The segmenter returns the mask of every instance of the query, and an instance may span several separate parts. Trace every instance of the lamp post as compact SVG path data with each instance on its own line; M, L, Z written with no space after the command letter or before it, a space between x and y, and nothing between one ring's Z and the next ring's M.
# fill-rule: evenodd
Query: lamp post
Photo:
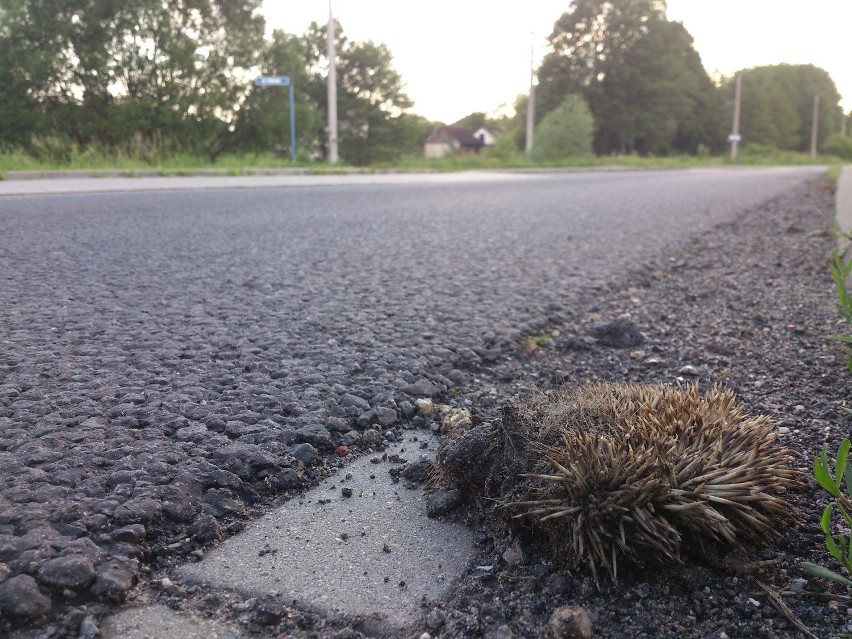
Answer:
M530 87L527 107L526 130L525 151L528 156L533 148L533 143L535 120L535 87L534 82L535 78L534 61L534 33L531 37L530 78Z
M328 110L328 161L332 164L338 163L338 144L336 67L335 27L333 17L331 0L329 0L329 15L327 27L327 55L329 63L327 92Z

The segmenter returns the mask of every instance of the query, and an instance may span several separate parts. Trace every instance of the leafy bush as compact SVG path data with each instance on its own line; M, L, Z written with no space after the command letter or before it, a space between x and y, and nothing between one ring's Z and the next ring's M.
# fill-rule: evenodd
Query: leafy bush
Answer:
M847 283L852 272L852 259L844 260L840 252L835 252L833 260L830 266L831 273L836 285L836 291L838 302L838 314L846 321L847 326L852 325L852 296L849 292ZM833 335L829 338L852 345L852 335L848 332L844 334ZM846 361L847 367L852 373L852 348L847 345L847 356ZM847 235L840 234L847 240L852 239Z
M38 136L33 135L28 146L28 153L39 162L46 164L50 164L61 165L70 163L77 153L77 148L74 142L69 138L63 136L53 135Z
M843 567L847 574L852 573L852 548L849 536L844 534L835 537L832 533L831 523L836 508L847 526L852 527L852 517L849 513L852 509L848 496L852 493L852 467L847 465L848 454L852 445L847 438L839 446L833 475L829 467L826 446L814 461L814 475L820 486L836 499L827 505L820 520L820 526L825 535L826 548L835 560ZM802 568L810 574L838 582L852 587L852 580L823 566L803 561Z
M540 162L556 161L575 156L590 156L592 152L592 143L594 131L594 119L585 100L579 95L569 94L561 105L546 115L537 128L535 133L532 154L533 159Z
M852 138L847 137L836 134L829 137L822 146L821 151L823 154L832 155L845 160L852 160Z

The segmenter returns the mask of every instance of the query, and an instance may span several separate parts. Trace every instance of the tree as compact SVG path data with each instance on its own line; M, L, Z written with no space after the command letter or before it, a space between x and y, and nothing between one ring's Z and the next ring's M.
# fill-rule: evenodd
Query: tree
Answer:
M600 153L635 152L646 154L695 153L699 144L712 148L720 148L724 138L723 110L721 97L704 69L699 56L693 47L693 39L681 23L657 20L648 23L646 31L625 52L623 58L603 60L600 65L604 75L598 84L600 90L592 93L591 103L597 126L596 147Z
M822 144L828 137L839 130L841 110L839 106L840 96L832 79L826 71L813 65L798 65L780 64L742 70L741 130L745 143L752 142L771 145L780 149L809 151L814 95L820 95L818 145ZM723 88L732 104L733 98L734 82L732 77Z
M467 129L471 131L475 131L483 126L488 127L493 127L492 123L484 112L472 112L455 122L453 125Z
M338 23L335 28L338 84L338 127L340 143L340 156L344 161L359 165L395 159L411 146L413 134L423 123L404 112L414 105L405 92L401 76L393 69L391 51L384 45L369 41L361 43L348 41ZM308 90L311 100L318 112L325 116L327 112L326 82L328 65L325 27L312 23L304 39L307 56L306 62L313 75ZM315 129L316 139L325 142L326 134L324 126L317 125Z
M665 19L666 0L573 0L570 9L558 19L548 40L551 51L544 59L538 72L537 111L539 120L561 103L568 93L582 93L589 101L606 75L604 64L613 69L624 61L626 52L644 35L652 22Z
M556 161L570 157L591 155L592 149L592 141L594 130L594 120L588 106L583 98L576 94L569 94L560 106L548 113L536 129L532 153L532 157L537 161Z
M54 126L72 135L82 146L94 141L110 145L137 134L170 140L173 145L215 155L221 147L234 111L246 89L247 72L254 64L263 38L264 20L258 13L261 0L140 0L130 3L115 0L72 0L60 3L44 0L11 0L13 24L0 35L0 52L11 37L20 49L40 51L37 62L28 66L37 70L37 80L25 94L55 119Z
M308 155L320 152L316 131L325 125L311 98L311 89L315 81L306 64L306 54L303 38L275 29L270 41L266 43L259 62L261 75L288 75L293 83L296 112L296 125L297 148ZM289 158L290 148L290 121L287 89L260 87L253 87L237 111L232 149L243 152L272 152Z

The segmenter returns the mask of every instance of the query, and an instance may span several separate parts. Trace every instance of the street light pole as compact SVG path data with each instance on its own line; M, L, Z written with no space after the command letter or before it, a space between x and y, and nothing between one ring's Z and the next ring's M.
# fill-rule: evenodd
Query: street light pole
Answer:
M812 119L810 149L810 156L815 159L817 155L817 150L819 118L819 94L814 95Z
M530 154L533 148L533 143L535 119L535 87L534 82L535 78L534 63L534 34L531 34L530 78L530 87L527 107L526 130L525 150L526 154Z
M738 154L738 147L740 139L739 129L740 125L740 110L742 86L742 73L738 73L736 77L734 110L733 114L732 133L729 137L731 146L730 157L732 161L736 161Z
M335 29L332 11L331 0L329 0L329 17L327 27L327 56L329 63L327 92L328 104L328 161L333 164L338 163L338 141L337 118L336 56L335 37Z

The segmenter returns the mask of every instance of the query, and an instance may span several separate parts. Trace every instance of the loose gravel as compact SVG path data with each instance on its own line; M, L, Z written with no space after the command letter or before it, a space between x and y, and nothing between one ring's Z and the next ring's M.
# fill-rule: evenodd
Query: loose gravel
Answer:
M642 569L620 572L619 583L596 590L588 575L571 573L551 560L550 552L522 527L497 518L488 504L471 504L455 515L479 530L480 555L459 584L451 601L426 608L423 630L439 637L545 637L549 621L561 611L578 607L587 612L595 637L671 638L798 637L836 637L852 631L852 609L847 589L805 574L800 562L807 561L838 568L826 551L819 520L828 498L811 477L812 460L825 444L834 452L843 438L852 436L852 419L844 409L852 405L852 393L843 347L825 337L849 330L838 321L827 258L832 245L826 232L834 210L833 192L829 182L813 182L750 211L743 219L719 226L602 295L559 324L549 326L525 341L526 352L495 366L496 375L511 382L498 388L499 396L520 399L549 388L600 381L621 382L721 383L737 391L750 414L772 415L787 444L799 451L805 486L792 490L794 504L801 510L803 526L789 530L777 544L737 552L722 548L692 549L682 566L657 565L651 557ZM494 411L484 411L479 419L494 418Z
M209 196L204 227L189 229L180 211L139 215L147 199L166 195L137 196L134 211L115 213L106 198L91 197L86 214L58 200L59 215L22 215L23 200L2 216L3 350L0 354L0 631L32 627L51 605L52 636L76 636L111 604L123 601L136 583L160 581L160 572L241 528L276 500L317 482L351 454L379 448L410 428L437 428L434 418L418 414L417 399L435 398L486 413L532 386L603 379L660 381L676 374L729 379L755 410L775 411L801 432L802 448L816 449L827 436L843 397L845 371L836 346L821 339L835 322L821 246L802 238L831 212L830 195L809 184L726 226L714 222L733 218L734 203L688 209L681 198L679 227L649 211L599 224L591 236L575 242L561 221L560 191L547 179L535 183L554 203L531 234L519 232L531 220L495 211L496 235L480 237L481 203L459 188L444 195L478 217L440 216L420 226L405 203L411 196L388 188L379 215L366 215L375 193L355 193L352 212L324 213L321 192L300 194L300 206L314 206L318 221L274 211L242 216L237 195ZM465 577L455 599L432 610L428 618L442 636L477 636L505 626L524 637L538 635L556 603L580 598L607 637L606 611L576 578L540 563L500 563L511 537L482 531L480 539L487 579L474 570ZM628 352L600 345L586 334L593 323L627 313L648 341ZM627 289L611 288L612 272L629 273L638 256L650 252L672 258L632 279ZM755 185L749 201L756 205L777 189L782 176ZM524 211L524 195L499 184L509 211ZM791 557L817 544L814 531L797 534ZM541 589L551 580L568 585L542 604ZM652 620L645 605L633 611L640 634ZM576 251L570 261L548 252L568 243ZM576 205L594 218L608 215L582 201ZM168 602L195 594L163 589ZM321 631L322 621L304 623L305 636ZM484 597L503 599L497 618ZM674 253L688 237L696 238L684 253ZM814 492L801 498L813 509ZM603 232L617 226L614 240Z

